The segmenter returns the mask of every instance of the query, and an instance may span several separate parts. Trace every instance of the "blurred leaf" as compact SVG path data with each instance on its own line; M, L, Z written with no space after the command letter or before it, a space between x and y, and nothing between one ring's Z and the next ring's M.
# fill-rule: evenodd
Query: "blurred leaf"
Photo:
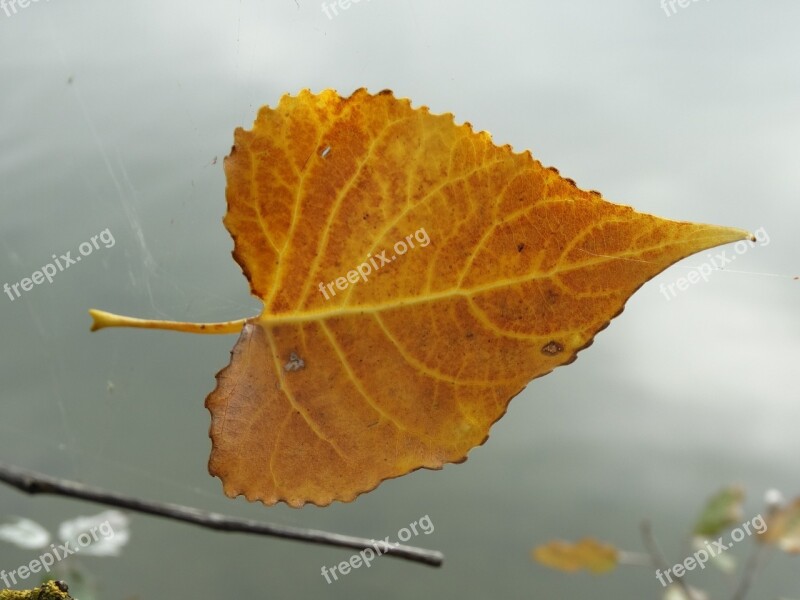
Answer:
M28 550L33 549L39 549L47 546L50 541L50 535L48 531L38 523L26 518L17 518L16 522L9 524L0 525L0 540L14 544L21 548Z
M708 595L702 590L689 586L688 587L692 594L692 598L688 597L680 586L675 584L671 584L667 588L662 598L664 600L708 600Z
M93 516L79 517L62 523L59 528L59 537L65 542L70 541L73 547L80 547L82 555L105 556L118 556L121 548L129 541L128 517L120 511L114 510L109 510ZM89 539L90 543L82 543Z
M800 498L796 498L793 503L776 509L767 516L766 521L767 528L764 533L758 536L758 540L764 543L775 545L786 553L795 554L800 554Z
M741 522L743 518L742 503L744 496L743 490L737 486L731 486L720 491L708 501L696 523L693 530L693 535L702 538L714 536L725 529Z
M554 540L536 548L532 552L532 558L544 565L561 571L572 572L582 569L586 569L595 574L601 574L615 569L618 563L619 551L613 546L602 543L592 538L585 538L574 544L558 540Z

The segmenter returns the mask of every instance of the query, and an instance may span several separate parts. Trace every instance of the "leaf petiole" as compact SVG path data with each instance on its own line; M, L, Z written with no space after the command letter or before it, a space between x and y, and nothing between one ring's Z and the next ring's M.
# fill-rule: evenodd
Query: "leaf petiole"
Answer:
M91 331L95 331L108 327L126 327L150 329L157 329L202 334L226 334L239 333L248 319L214 323L190 323L170 321L143 319L118 315L100 310L90 309L89 313L93 320Z

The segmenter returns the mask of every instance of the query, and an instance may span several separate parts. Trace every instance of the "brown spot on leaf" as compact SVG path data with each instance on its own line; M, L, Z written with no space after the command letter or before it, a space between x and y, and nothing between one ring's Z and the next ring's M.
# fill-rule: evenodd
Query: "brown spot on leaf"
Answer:
M288 372L298 371L304 368L305 366L304 360L299 357L295 352L291 352L288 362L284 366L284 370Z
M555 341L552 340L542 347L541 352L548 356L555 356L564 351L563 345Z

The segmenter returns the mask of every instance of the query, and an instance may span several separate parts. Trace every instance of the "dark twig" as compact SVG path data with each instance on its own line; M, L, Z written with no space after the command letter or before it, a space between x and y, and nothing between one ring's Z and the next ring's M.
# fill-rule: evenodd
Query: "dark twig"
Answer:
M359 537L231 517L176 504L151 502L88 486L74 481L60 479L0 462L0 480L28 494L50 494L70 497L188 523L218 531L246 533L269 536L331 546L363 550L370 549L391 556L438 567L442 565L444 558L442 552L392 543L388 547L382 542Z
M670 568L665 557L658 546L652 531L652 526L649 520L643 520L640 526L641 534L645 547L652 560L653 566L665 572ZM675 578L675 585L679 586L686 597L690 600L696 600L696 596L691 589L681 577L678 577L673 574Z
M751 553L744 567L742 577L737 588L731 600L743 600L746 596L754 579L763 556L766 550L766 544L762 543L756 540L755 547Z

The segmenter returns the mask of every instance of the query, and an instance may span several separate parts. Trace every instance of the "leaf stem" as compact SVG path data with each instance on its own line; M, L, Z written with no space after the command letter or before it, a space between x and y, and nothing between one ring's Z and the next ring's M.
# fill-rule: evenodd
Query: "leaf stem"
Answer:
M89 313L93 320L91 331L96 331L108 327L124 327L167 330L201 334L226 334L239 333L248 319L214 323L190 323L170 321L143 319L118 315L100 310L90 309Z

